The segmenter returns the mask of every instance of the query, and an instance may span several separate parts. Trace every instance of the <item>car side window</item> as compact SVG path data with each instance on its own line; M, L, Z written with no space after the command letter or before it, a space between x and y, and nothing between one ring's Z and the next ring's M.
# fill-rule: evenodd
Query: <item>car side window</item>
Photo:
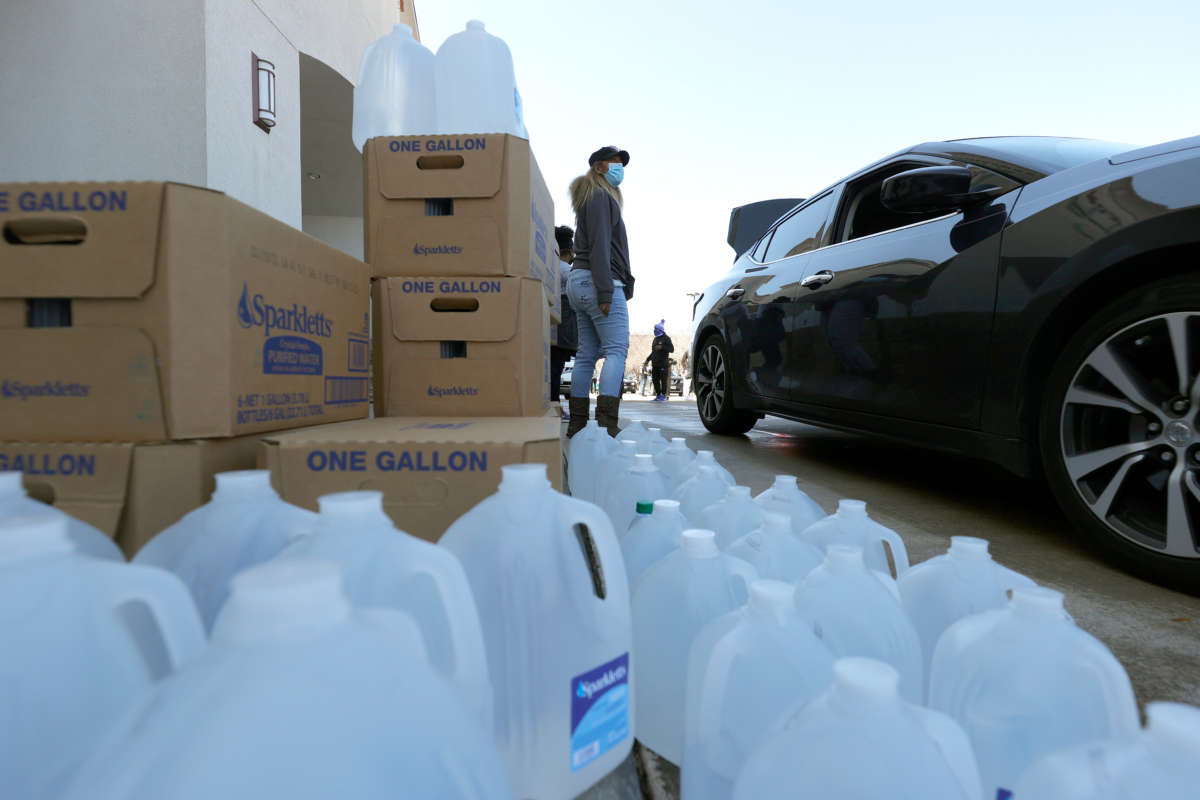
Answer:
M822 246L825 242L834 192L830 191L810 202L778 225L762 257L762 261L769 262L801 254Z

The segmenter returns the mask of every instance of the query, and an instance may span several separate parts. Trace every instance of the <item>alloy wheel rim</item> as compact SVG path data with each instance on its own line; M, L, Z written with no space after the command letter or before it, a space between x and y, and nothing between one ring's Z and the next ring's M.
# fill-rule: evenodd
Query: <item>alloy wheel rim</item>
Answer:
M1092 514L1117 534L1145 549L1175 557L1200 560L1200 310L1153 315L1117 331L1091 351L1075 372L1060 410L1060 455L1072 486Z
M721 412L724 404L727 389L726 382L726 371L723 357L717 344L710 344L703 350L696 376L696 392L698 409L704 421L713 422Z

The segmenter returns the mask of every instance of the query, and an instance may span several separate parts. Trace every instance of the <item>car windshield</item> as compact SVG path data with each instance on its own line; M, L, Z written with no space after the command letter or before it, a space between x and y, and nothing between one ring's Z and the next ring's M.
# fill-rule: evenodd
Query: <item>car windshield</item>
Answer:
M1136 148L1132 145L1088 139L1029 136L992 137L968 140L972 143L1002 151L1040 162L1056 170L1066 169L1115 155Z

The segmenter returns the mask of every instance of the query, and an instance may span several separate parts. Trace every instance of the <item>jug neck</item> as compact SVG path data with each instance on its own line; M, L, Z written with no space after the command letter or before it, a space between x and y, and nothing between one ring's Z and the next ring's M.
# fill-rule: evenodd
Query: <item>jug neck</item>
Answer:
M713 451L709 450L699 450L696 454L697 461L703 466L715 466L716 463Z
M953 560L967 562L988 562L992 560L988 551L989 545L988 541L980 538L964 536L952 536L948 553Z
M726 494L726 500L733 502L751 502L751 491L749 487L736 485L728 488Z
M719 550L715 542L715 534L712 530L691 529L683 531L681 543L681 551L687 559L712 559L719 557Z
M382 491L351 491L324 495L318 498L319 517L317 522L319 531L351 534L365 527L394 526L384 510L382 503Z
M409 39L415 39L413 30L409 25L402 23L394 23L392 34Z
M654 464L652 455L640 453L635 456L634 464L631 468L631 472L646 473L657 472L657 468Z
M547 468L545 464L513 464L501 467L502 478L498 488L498 493L507 497L518 497L541 493L552 487L547 477Z
M690 455L692 455L690 449L687 447L685 438L680 437L672 437L669 446L672 451L679 452L686 452Z
M27 515L15 515L0 520L0 564L23 562L50 557L67 555L74 552L74 547L68 535L66 518L55 513L40 513Z
M776 533L791 534L791 520L787 515L773 511L764 512L764 517L762 527L764 530Z
M834 685L831 691L831 704L846 711L859 713L891 707L898 703L899 673L890 665L873 659L857 657L841 658L833 664Z
M837 517L845 519L862 519L867 517L865 501L850 499L840 499L836 513Z
M27 496L23 486L23 473L19 471L0 471L0 501L26 497Z
M232 578L230 598L218 618L212 634L213 640L241 644L251 644L263 641L306 638L342 624L349 618L351 607L344 593L341 568L331 562L303 559L270 562L244 571Z
M1064 604L1064 597L1062 593L1048 588L1035 586L1014 588L1010 602L1010 606L1014 614L1023 618L1053 621L1066 621L1066 615Z
M798 484L795 476L787 475L777 475L771 488L781 494L789 495L795 493L798 489Z
M1200 758L1200 709L1186 704L1160 701L1148 703L1146 707L1147 727L1144 735L1152 746L1178 753L1180 758L1185 758L1193 762Z
M270 481L270 472L266 470L243 470L219 473L215 475L216 486L213 496L214 502L257 502L267 498L278 498L277 494L272 487Z
M760 579L750 582L748 607L751 614L755 618L779 625L783 625L798 615L795 603L795 587L783 581Z
M831 573L844 574L854 572L860 572L866 569L863 552L861 547L849 545L829 545L826 549L826 555L825 564Z

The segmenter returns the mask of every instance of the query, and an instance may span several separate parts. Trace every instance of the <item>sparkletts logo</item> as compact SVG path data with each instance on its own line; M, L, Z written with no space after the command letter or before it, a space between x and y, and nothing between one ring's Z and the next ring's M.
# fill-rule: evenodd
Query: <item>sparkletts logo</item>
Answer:
M600 693L621 682L627 676L627 668L622 665L608 670L595 680L591 681L581 679L577 687L576 694L579 698L590 700L596 693Z
M269 338L273 332L283 331L325 338L330 338L333 333L333 322L320 311L310 311L307 305L278 306L267 302L263 294L249 294L248 287L244 282L243 290L237 305L238 324L244 329L259 327L264 328L264 335Z

